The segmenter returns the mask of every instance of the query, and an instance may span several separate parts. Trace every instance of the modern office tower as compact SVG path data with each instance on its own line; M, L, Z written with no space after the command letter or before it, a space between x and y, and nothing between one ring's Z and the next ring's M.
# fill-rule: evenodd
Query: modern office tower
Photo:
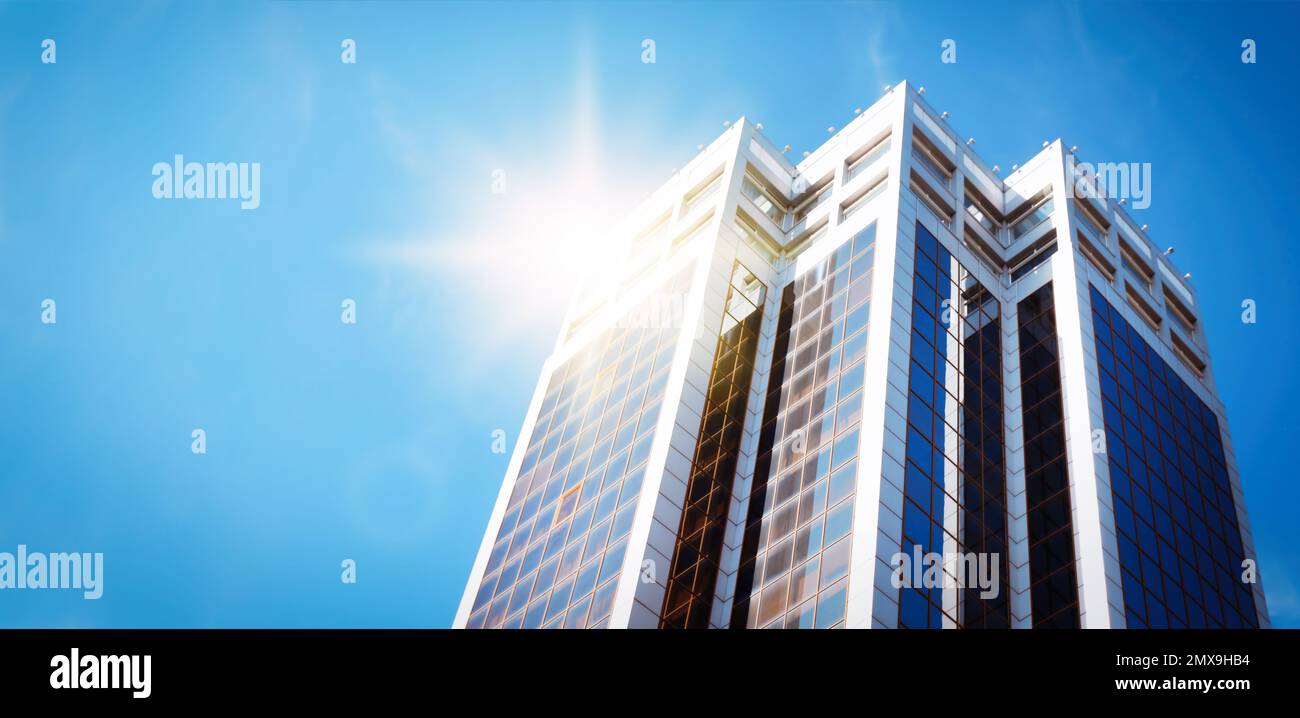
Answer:
M542 372L457 615L456 627L851 627L1267 627L1263 587L1251 579L1254 552L1223 405L1217 400L1196 294L1099 179L1057 140L1002 179L913 88L903 82L795 165L743 118L701 152L612 234L624 250L621 263L578 294Z

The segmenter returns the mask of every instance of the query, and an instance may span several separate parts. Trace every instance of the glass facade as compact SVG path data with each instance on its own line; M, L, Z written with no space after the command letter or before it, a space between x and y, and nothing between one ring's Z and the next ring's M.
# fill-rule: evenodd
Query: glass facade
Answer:
M1230 628L1259 627L1251 587L1240 580L1244 554L1217 417L1095 287L1089 287L1103 405L1107 455L1120 556L1126 621L1129 628Z
M864 368L875 237L874 223L834 250L829 257L802 273L784 290L740 564L731 626L738 628L839 628L844 626L864 378Z
M616 323L553 372L467 623L468 628L602 627L611 613L617 576L621 567L680 328L645 326L656 307L641 306L628 313L628 320ZM661 302L663 296L683 296L690 286L689 268L670 280L647 304Z
M633 244L659 238L710 262L709 286L696 289L724 306L721 317L698 322L702 336L637 321L663 307L636 306L618 321L596 303L564 333L542 387L535 424L520 446L491 530L481 545L455 620L470 628L632 627L833 628L871 623L911 629L1008 628L1015 624L1067 629L1118 621L1118 608L1082 614L1084 587L1117 581L1130 627L1253 627L1260 623L1251 584L1242 584L1244 548L1217 415L1202 402L1214 389L1194 384L1208 360L1186 288L1165 268L1166 306L1150 301L1111 306L1094 287L1090 304L1102 407L1067 404L1065 394L1085 400L1085 376L1062 375L1062 344L1080 351L1075 316L1058 325L1053 281L1073 291L1088 266L1060 260L1065 249L1081 249L1105 277L1130 263L1149 287L1152 272L1142 269L1154 250L1125 229L1118 246L1083 241L1099 227L1128 223L1105 202L1089 203L1079 232L1049 231L1056 199L1049 187L1024 200L1019 192L975 191L1001 183L965 150L938 155L927 146L898 158L904 177L882 167L892 140L878 136L874 147L834 145L815 163L821 179L810 187L757 136L732 159L710 158L638 213L648 220ZM1100 410L1104 433L1112 492L1078 505L1067 447L1066 410L1077 419ZM882 345L871 377L866 372L876 242L886 255L914 247L914 266L901 273L885 267L887 334L903 331L907 347ZM645 476L660 417L672 452L675 492L648 492L650 526L629 545L631 527ZM878 238L876 222L850 237L844 219L917 210L918 199L947 225L954 211L981 225L962 235L908 220ZM892 494L883 493L887 506L856 506L859 476L870 483L882 456L859 456L863 444L888 453ZM690 379L690 427L660 414L674 358ZM918 165L967 180L964 211L938 207ZM1115 543L1076 539L1074 509L1114 516ZM857 510L880 512L882 531L857 541L871 575L849 576ZM1138 335L1174 328L1169 365ZM864 400L889 390L888 405L863 437ZM658 296L685 297L692 279L689 269L662 283ZM656 260L645 256L638 270L605 278L641 287ZM618 573L632 589L612 616ZM981 231L994 229L1034 246L1012 247ZM760 213L776 221L783 232L760 232ZM1120 314L1131 309L1142 316L1135 329ZM1009 480L1019 478L1013 522ZM635 587L630 571L652 558ZM850 578L863 600L848 604ZM720 196L731 177L740 196ZM870 599L876 589L898 602ZM573 339L586 343L568 359Z
M1058 343L1052 284L1048 283L1018 304L1018 327L1029 551L1030 592L1033 626L1037 628L1078 628L1080 621L1070 489L1064 427L1064 417Z
M1002 627L1010 626L1005 467L999 302L918 222L913 285L911 352L909 375L903 529L900 551L905 556L930 554L979 556L998 565L996 595L983 599L970 574L952 575L954 565L946 564L942 585L905 585L900 591L898 626L905 628Z
M738 261L733 267L694 456L661 614L661 628L708 628L713 602L743 431L762 319L766 286Z

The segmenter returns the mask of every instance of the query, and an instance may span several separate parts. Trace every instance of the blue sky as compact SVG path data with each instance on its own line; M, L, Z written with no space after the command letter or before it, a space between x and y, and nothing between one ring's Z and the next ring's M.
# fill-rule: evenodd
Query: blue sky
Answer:
M447 626L451 621L509 456L490 452L494 429L514 440L578 271L573 258L723 129L723 121L747 114L798 155L902 78L918 83L989 162L1008 168L1058 136L1088 160L1152 163L1152 207L1134 213L1194 276L1244 483L1274 624L1300 626L1300 571L1293 462L1298 394L1294 255L1282 229L1294 213L1297 9L1287 4L843 4L303 3L3 4L0 21L0 550L104 551L105 596L90 602L71 592L0 592L0 626ZM261 162L261 208L241 212L236 201L154 200L151 167L178 154L199 162ZM1242 298L1258 301L1258 324L1240 322ZM40 323L42 299L57 300L57 325ZM357 41L357 64L340 63L341 39ZM1242 38L1257 40L1258 63L1240 62ZM57 64L40 63L42 39L57 40ZM342 299L357 301L357 324L339 322ZM340 583L340 561L357 561L357 584ZM207 431L207 454L190 453L192 429ZM943 39L957 41L957 64L940 64ZM641 63L641 39L656 40L657 63ZM492 194L493 171L504 170L506 193Z

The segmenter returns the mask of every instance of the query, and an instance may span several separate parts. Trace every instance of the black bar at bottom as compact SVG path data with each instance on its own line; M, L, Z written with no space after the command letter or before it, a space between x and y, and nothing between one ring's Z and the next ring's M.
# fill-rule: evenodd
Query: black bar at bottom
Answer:
M643 707L689 705L688 691L709 687L709 703L732 709L769 700L868 701L887 694L933 708L1014 705L1017 700L1038 697L1061 709L1073 706L1075 700L1106 699L1120 706L1130 701L1247 700L1290 697L1298 683L1292 666L1297 634L1292 631L1205 631L1201 632L1047 631L958 632L854 631L820 632L473 632L438 630L0 630L0 699L10 706L34 699L46 706L110 704L195 706L254 705L266 699L299 706L382 705L437 699L449 711L458 699L494 713L507 704L544 710L562 695L586 690L629 691ZM144 655L149 657L148 689L87 687L79 672L76 689L68 674L74 650L88 679L106 679L124 666L118 656L136 656L135 672L118 684L143 677Z

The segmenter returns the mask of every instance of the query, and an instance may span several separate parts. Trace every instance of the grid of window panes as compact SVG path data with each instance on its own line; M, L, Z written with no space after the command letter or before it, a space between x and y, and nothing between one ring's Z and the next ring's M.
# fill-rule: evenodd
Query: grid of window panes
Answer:
M937 585L917 585L914 565L911 584L900 589L899 626L904 628L1009 627L1009 558L1007 553L1000 319L1000 304L932 234L918 223L914 278L903 519L902 554L910 558L937 553L944 557L945 573ZM996 594L983 599L976 571L957 571L956 554L998 564Z
M776 435L776 420L781 408L782 385L795 307L795 284L791 281L782 291L777 327L768 375L769 379L767 387L750 495L747 503L746 526L743 536L741 554L744 566L738 575L729 626L733 628L747 628L753 573L753 561L762 533L762 516Z
M1055 314L1052 286L1049 282L1018 304L1022 410L1029 551L1031 612L1034 628L1072 628L1080 625L1069 480L1065 449L1064 420Z
M603 627L611 611L615 590L680 327L678 322L664 320L658 306L669 298L683 296L690 286L689 268L665 284L662 291L634 310L560 367L552 375L467 624L469 628Z
M1053 211L1053 199L1050 195L1038 202L1031 211L1026 214L1012 226L1012 233L1013 239L1018 239L1037 227L1049 218Z
M863 388L875 231L874 224L843 243L827 258L799 276L786 291L788 319L779 323L777 345L787 348L779 365L774 361L768 404L758 458L737 583L737 601L731 624L738 627L841 628L844 624Z
M662 628L708 628L732 494L763 313L766 286L738 261L733 267L701 422L661 616Z
M1127 627L1220 628L1259 627L1251 587L1239 580L1244 552L1229 483L1217 417L1095 288L1090 286L1110 475L1123 580Z

